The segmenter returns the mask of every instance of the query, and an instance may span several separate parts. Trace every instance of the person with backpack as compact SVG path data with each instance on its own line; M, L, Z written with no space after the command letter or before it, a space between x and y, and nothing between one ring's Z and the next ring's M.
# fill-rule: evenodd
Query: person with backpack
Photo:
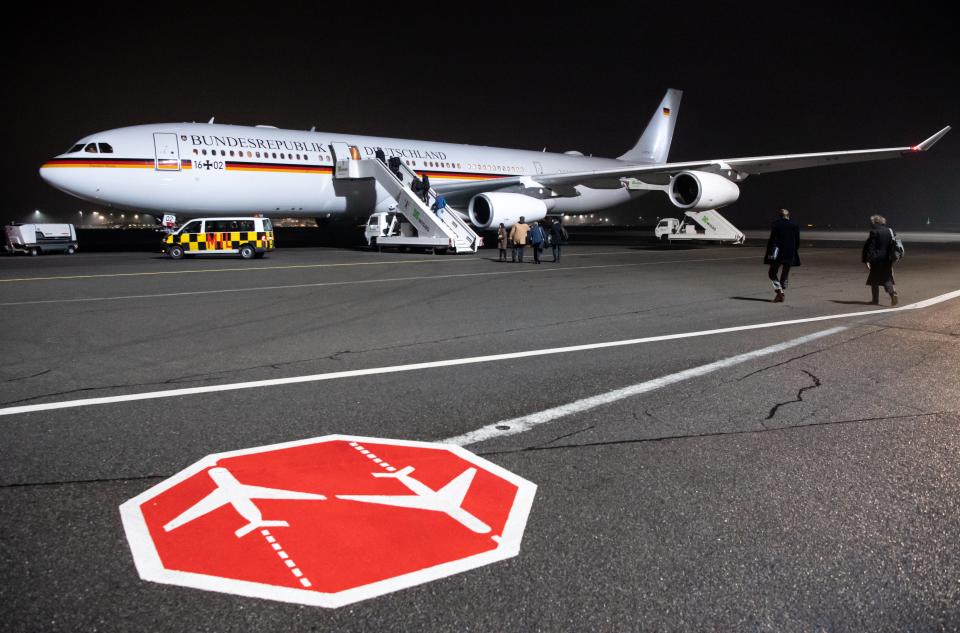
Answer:
M866 284L871 287L872 298L871 302L874 306L879 304L879 286L883 286L890 297L892 306L898 305L898 295L896 291L892 269L893 265L903 254L902 244L892 229L886 226L886 219L880 215L870 216L871 230L862 250L862 261L869 272Z
M560 259L562 242L568 241L568 232L562 224L562 217L556 217L550 227L551 244L553 256L553 262L558 262Z
M783 302L791 268L800 265L799 253L800 239L799 225L789 219L790 212L786 209L780 209L779 213L780 217L773 222L763 262L769 265L768 277L772 282L775 292L774 302Z
M442 195L438 195L432 207L432 208L438 217L442 217L444 210L446 207L446 198ZM426 176L423 177L426 178Z
M534 264L540 264L546 238L546 234L539 222L534 222L532 228L529 233L529 239L533 249L534 259Z

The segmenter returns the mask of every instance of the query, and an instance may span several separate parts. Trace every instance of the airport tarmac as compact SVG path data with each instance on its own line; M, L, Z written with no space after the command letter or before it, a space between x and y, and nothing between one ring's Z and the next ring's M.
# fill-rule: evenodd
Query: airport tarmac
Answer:
M4 362L0 368L1 622L10 631L234 631L777 630L960 630L960 253L957 244L908 244L907 258L896 267L900 306L871 306L857 246L805 244L784 303L775 305L759 247L663 247L592 243L567 245L560 263L504 263L490 249L469 257L319 248L278 250L262 260L214 259L173 260L139 252L0 259ZM117 507L209 454L330 434L456 443L538 485L519 556L337 609L310 607L142 581L136 571Z

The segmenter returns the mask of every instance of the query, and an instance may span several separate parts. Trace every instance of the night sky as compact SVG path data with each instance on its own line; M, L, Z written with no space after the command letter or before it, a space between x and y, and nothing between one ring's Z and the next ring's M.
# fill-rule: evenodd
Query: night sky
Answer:
M860 7L804 3L802 11L745 8L733 3L582 4L574 11L544 5L530 14L508 5L479 5L400 3L348 12L331 11L322 3L280 9L264 4L252 13L241 5L154 4L148 13L90 4L85 11L55 9L7 22L5 41L7 126L14 141L3 154L6 220L23 218L35 208L63 218L94 207L44 185L36 171L42 162L94 131L144 123L215 120L226 123L324 130L552 151L576 150L600 156L618 156L633 145L668 87L685 90L670 158L682 160L899 146L917 143L946 125L960 125L959 48L949 20L917 3L873 3ZM788 206L800 223L862 229L871 213L885 213L895 227L918 228L960 228L960 130L953 130L928 154L916 158L753 176L743 184L739 201L723 212L744 229L767 225L777 207ZM654 195L619 212L620 217L676 215L663 196Z

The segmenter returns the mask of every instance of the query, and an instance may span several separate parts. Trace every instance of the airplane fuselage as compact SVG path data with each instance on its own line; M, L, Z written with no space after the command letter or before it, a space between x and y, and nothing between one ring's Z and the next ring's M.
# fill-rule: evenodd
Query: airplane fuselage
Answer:
M313 217L350 212L362 215L385 209L394 202L378 184L334 179L333 143L341 142L358 149L360 158L373 158L379 147L387 158L399 157L421 176L427 175L434 186L518 177L602 169L625 164L616 159L358 135L282 130L277 128L188 123L145 125L116 129L94 134L78 141L70 152L57 156L41 166L41 176L56 188L94 203L126 210L208 216L260 213L282 217ZM554 213L591 211L621 204L641 193L620 188L598 189L578 187L579 195L550 199L548 208Z

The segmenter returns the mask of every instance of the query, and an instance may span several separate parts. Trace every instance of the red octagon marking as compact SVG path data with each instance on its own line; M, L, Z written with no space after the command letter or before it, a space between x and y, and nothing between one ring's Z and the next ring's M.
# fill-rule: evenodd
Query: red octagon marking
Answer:
M211 455L120 506L121 517L139 575L145 580L255 597L327 607L337 607L461 572L517 555L537 486L457 446L409 441L332 435Z

